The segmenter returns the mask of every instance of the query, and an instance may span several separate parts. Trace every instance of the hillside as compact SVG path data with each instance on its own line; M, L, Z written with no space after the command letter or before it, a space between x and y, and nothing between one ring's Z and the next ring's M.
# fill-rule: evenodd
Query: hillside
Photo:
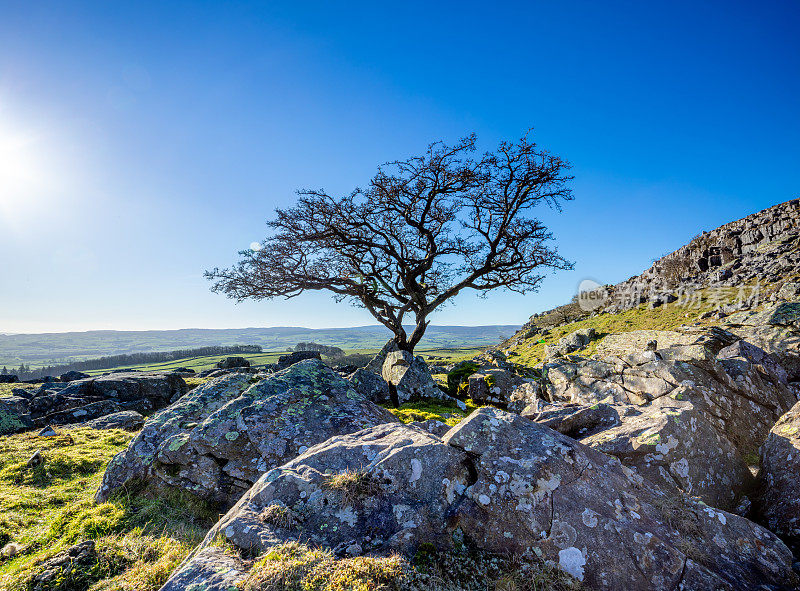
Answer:
M16 367L23 363L35 366L48 365L56 362L87 359L126 353L162 351L209 346L245 344L261 346L265 351L284 351L295 346L299 342L308 341L350 349L379 349L391 336L381 325L348 328L312 329L297 327L249 328L241 329L197 329L137 331L103 331L33 334L0 335L0 366ZM475 326L441 326L431 325L419 347L425 349L473 347L477 348L490 346L514 333L520 327L511 325Z
M766 209L697 236L688 244L658 259L644 272L616 285L597 288L593 305L582 305L579 299L555 309L534 315L516 334L498 347L521 363L535 366L545 360L547 348L575 330L594 329L599 337L580 353L593 353L598 340L607 334L627 332L640 329L671 330L684 325L706 326L730 324L733 313L749 310L758 310L779 298L790 299L796 296L791 287L800 276L800 200L795 199Z

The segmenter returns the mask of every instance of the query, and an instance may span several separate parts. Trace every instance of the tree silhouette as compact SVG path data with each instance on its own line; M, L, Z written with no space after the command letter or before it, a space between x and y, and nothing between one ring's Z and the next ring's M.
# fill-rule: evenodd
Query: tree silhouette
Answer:
M205 276L213 282L212 290L240 301L247 299L293 298L308 290L328 290L338 300L349 299L362 306L393 333L398 348L412 352L424 334L432 312L464 290L484 293L499 288L524 293L538 289L546 270L572 268L550 243L552 236L543 223L530 214L541 202L560 211L562 201L572 199L568 162L541 149L529 139L530 133L516 142L502 142L497 150L474 158L476 139L474 133L451 146L438 142L431 144L423 155L382 165L365 189L357 188L347 196L335 197L322 190L301 190L295 206L276 210L276 217L267 223L273 231L256 250L242 251L240 260L233 268L208 270ZM408 334L403 323L413 316L414 329Z

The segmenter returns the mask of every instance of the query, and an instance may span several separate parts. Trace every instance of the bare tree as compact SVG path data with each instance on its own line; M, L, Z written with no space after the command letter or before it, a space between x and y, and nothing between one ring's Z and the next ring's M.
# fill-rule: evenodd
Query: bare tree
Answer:
M345 197L334 197L322 190L302 190L294 207L277 210L275 218L267 223L273 231L258 250L242 251L240 261L230 269L208 271L205 276L213 282L212 290L238 300L297 296L308 290L328 290L337 300L350 299L367 310L393 333L397 347L411 352L425 333L431 312L464 290L486 291L501 288L521 293L537 290L547 269L569 269L573 266L548 245L553 238L543 223L529 215L534 207L542 202L560 211L562 201L571 199L569 163L537 147L529 138L530 133L517 142L502 142L497 150L474 158L476 138L473 134L450 146L438 141L430 145L424 155L382 165L365 189L358 188ZM414 327L409 335L403 325L413 314Z

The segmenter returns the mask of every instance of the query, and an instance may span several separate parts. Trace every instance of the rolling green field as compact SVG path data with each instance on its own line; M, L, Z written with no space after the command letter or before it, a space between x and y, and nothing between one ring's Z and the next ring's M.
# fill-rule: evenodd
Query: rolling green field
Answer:
M325 329L292 328L288 327L235 329L192 329L161 331L98 331L63 333L0 335L0 367L17 368L23 363L35 368L113 355L198 348L206 346L245 345L260 345L265 352L287 351L300 342L311 342L338 347L350 351L377 351L390 337L388 330L380 326ZM428 328L419 347L419 351L487 347L495 345L513 335L520 327L509 325L475 326L432 326Z
M212 368L225 356L217 355L209 356L193 357L166 362L149 364L126 366L84 372L90 375L100 375L113 370L126 369L131 369L143 371L168 371L180 368L187 368L198 372ZM453 362L471 358L482 350L481 348L470 347L464 348L420 349L415 352L423 357L428 361L444 361ZM280 355L284 355L287 351L273 351L259 354L236 354L250 361L251 366L261 366L276 363ZM375 355L379 349L346 349L346 354L358 354Z

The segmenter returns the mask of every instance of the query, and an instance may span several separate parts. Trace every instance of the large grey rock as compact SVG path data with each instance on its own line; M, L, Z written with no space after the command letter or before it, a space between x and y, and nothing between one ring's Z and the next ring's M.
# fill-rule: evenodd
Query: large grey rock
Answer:
M421 356L415 356L410 352L402 350L388 352L382 370L382 377L390 386L395 388L400 405L412 401L427 399L450 399L450 397L441 390L433 379L425 361Z
M765 585L772 589L794 589L800 583L792 569L792 554L775 535L741 517L710 508L682 495L668 495L611 457L517 415L488 407L476 411L441 438L402 424L383 425L331 439L263 475L227 514L209 531L197 554L166 584L169 591L189 590L188 584L176 585L178 578L204 569L200 561L220 537L250 557L261 555L282 542L296 540L333 551L336 556L377 555L399 552L409 556L430 543L442 551L463 544L478 552L516 556L519 563L544 560L566 571L591 589L626 590L710 589L749 590ZM245 576L238 565L222 565L237 572L231 581ZM207 579L193 576L190 583L203 586Z
M101 501L133 479L144 480L156 487L169 486L182 489L225 506L231 506L264 472L293 458L310 447L335 435L352 432L377 424L398 422L394 415L367 400L352 389L349 384L319 360L307 360L251 385L251 375L232 374L201 385L173 405L149 419L141 433L109 465L96 498Z
M773 534L743 518L699 504L687 497L666 495L612 458L523 418L486 407L477 411L445 435L444 441L465 451L475 458L476 480L464 493L468 500L458 506L458 524L477 547L516 554L532 554L551 560L593 589L752 589L764 584L790 590L799 583L791 568L792 554Z
M725 334L713 331L698 339L698 334L682 335L686 340L650 334L632 334L629 340L617 339L612 346L618 356L605 356L576 362L561 360L545 365L547 378L546 397L554 403L575 403L588 406L603 402L620 406L620 424L581 438L587 444L613 455L665 487L672 486L699 496L706 503L731 510L752 483L745 458L752 456L764 440L775 421L797 401L797 393L786 383L786 375L775 357L742 340L723 346L732 339ZM641 347L651 335L657 337L659 349L645 352Z
M796 555L800 556L800 403L798 403L774 425L760 451L761 465L759 477L763 493L757 502L756 513L763 524L783 538Z
M751 343L774 355L787 373L790 381L800 381L800 303L780 303L768 307L759 312L743 312L732 315L725 319L725 328Z
M540 386L539 382L531 381L527 381L514 388L510 395L507 409L512 412L522 414L524 410L532 405L536 406L537 401L541 400L540 393Z
M413 551L421 542L443 547L449 546L452 531L444 526L456 500L471 482L467 455L423 430L399 424L385 424L350 435L334 437L264 475L214 527L205 538L210 541L220 534L237 547L252 553L262 553L281 541L298 540L317 546L342 549L351 554L370 552ZM281 520L270 518L274 505L287 509L288 518Z
M565 336L556 343L551 345L546 346L546 351L545 355L549 358L567 355L584 348L597 336L594 328L590 327L576 330Z

